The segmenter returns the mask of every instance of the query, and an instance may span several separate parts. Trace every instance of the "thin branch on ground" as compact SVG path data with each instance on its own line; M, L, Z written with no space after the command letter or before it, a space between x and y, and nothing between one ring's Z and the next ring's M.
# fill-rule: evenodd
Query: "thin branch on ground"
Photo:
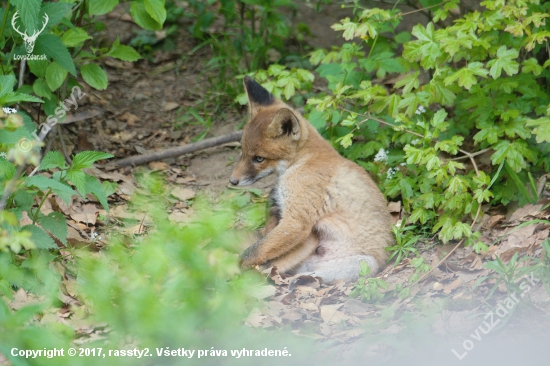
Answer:
M227 143L240 141L242 136L242 131L239 131L217 137L207 139L197 142L181 146L174 147L159 151L156 151L148 154L129 157L112 162L106 165L107 168L113 168L127 166L135 166L145 164L151 162L179 156L195 152Z

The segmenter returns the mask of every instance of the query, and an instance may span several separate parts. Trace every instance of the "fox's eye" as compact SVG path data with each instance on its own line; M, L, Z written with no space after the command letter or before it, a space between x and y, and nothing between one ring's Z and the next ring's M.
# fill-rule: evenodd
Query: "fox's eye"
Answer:
M265 158L260 156L256 156L253 158L254 162L260 163L264 161L265 159Z

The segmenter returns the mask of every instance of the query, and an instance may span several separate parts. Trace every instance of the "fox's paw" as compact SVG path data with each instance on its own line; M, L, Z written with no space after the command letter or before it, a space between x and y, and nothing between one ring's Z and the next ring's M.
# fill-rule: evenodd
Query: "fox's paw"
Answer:
M241 268L246 269L254 268L256 266L260 265L261 263L258 259L255 248L253 245L245 250L241 256L240 263L239 263Z
M240 263L241 268L246 269L253 268L265 262L261 257L259 252L259 248L261 244L263 239L261 239L253 245L249 247L243 252L241 256Z

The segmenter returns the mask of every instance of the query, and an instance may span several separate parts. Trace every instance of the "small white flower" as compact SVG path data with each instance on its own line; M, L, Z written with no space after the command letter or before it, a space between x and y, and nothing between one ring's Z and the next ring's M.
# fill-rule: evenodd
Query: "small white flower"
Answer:
M387 161L388 155L388 151L383 148L382 147L376 155L375 154L374 162L383 162Z
M97 240L95 239L101 240L101 236L96 232L91 232L91 236L90 234L92 240Z
M420 115L424 113L426 111L425 107L424 107L420 105L420 107L419 105L415 113L416 115Z
M8 159L7 158L7 154L4 152L0 152L0 158Z
M391 179L399 169L400 168L389 168L387 172L387 179Z
M4 107L2 108L4 113L8 114L12 114L17 113L17 110L13 108L8 107Z

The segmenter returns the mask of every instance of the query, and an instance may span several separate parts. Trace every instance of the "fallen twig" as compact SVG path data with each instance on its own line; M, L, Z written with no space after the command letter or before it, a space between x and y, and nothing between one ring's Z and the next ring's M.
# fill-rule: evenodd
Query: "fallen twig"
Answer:
M187 154L231 142L240 141L242 135L242 131L239 131L217 137L207 139L197 142L181 146L174 147L159 151L156 151L148 154L135 156L118 160L107 164L106 168L113 168L127 166L133 166L145 164L149 162L156 161Z

